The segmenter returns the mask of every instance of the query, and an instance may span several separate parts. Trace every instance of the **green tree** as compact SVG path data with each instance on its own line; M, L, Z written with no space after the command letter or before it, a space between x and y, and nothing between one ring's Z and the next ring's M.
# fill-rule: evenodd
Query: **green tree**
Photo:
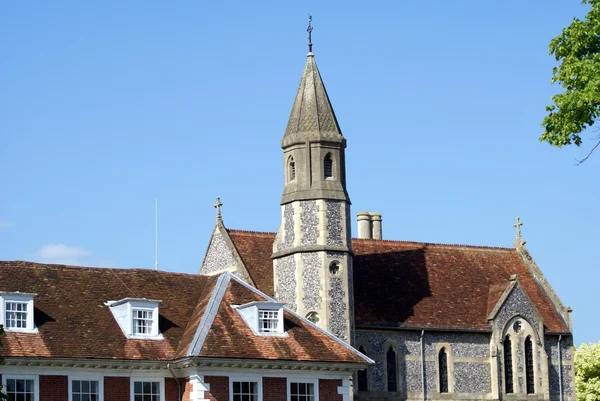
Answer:
M581 133L596 122L600 114L600 0L583 0L581 4L588 4L591 8L583 20L577 18L556 37L549 44L550 52L559 63L553 70L552 83L559 83L566 90L552 97L553 104L545 108L550 113L544 118L542 125L544 132L539 139L557 147L573 144L578 146L582 144ZM585 158L579 161L580 164L587 159L600 144L600 135L598 141Z
M600 342L593 344L583 344L575 351L575 367L576 385L577 401L600 401Z

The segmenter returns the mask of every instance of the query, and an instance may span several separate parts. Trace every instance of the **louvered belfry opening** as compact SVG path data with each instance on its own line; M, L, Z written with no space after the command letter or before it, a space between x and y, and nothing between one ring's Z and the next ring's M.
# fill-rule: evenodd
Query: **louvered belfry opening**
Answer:
M358 391L362 392L364 391L368 391L368 372L366 368L365 369L359 370L357 374L358 390ZM367 355L365 348L363 346L359 346L359 351L365 355Z
M330 153L329 153L325 156L324 161L324 177L325 179L332 178L333 176L333 162L332 157Z
M439 379L440 393L448 393L448 360L446 350L447 349L443 348L439 352L438 360L439 366Z
M533 346L531 336L528 336L525 341L525 358L526 380L526 386L528 394L535 394L534 374L533 351Z
M397 374L396 357L396 353L391 345L386 355L387 359L387 391L392 392L397 392Z
M504 365L505 387L505 393L509 394L514 392L513 381L512 355L512 344L509 336L507 335L503 343L504 353Z

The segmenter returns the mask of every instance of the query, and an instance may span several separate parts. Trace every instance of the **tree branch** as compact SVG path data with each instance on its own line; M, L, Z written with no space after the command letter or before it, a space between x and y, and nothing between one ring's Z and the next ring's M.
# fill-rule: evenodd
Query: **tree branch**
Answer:
M596 144L584 158L580 160L577 160L577 162L576 166L578 166L580 165L588 159L592 154L600 145L600 138Z

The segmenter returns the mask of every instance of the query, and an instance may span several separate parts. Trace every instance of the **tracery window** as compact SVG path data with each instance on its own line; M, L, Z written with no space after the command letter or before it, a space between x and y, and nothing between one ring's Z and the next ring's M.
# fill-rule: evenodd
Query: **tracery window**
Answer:
M330 152L325 156L324 161L324 177L325 179L332 178L333 176L333 160Z
M513 380L512 355L512 344L509 336L507 335L503 343L504 353L504 365L505 387L505 394L514 393Z
M366 368L365 369L359 370L357 374L358 389L359 393L361 391L368 391L368 372ZM364 347L360 345L359 350L362 354L367 355L367 353Z
M526 380L526 384L527 394L535 394L534 374L533 351L533 346L531 336L528 336L525 341L525 360Z
M439 352L438 358L439 370L439 383L440 393L448 393L448 358L447 353L445 348L441 348Z
M392 392L397 392L397 370L396 353L391 345L386 355L387 363L387 391Z

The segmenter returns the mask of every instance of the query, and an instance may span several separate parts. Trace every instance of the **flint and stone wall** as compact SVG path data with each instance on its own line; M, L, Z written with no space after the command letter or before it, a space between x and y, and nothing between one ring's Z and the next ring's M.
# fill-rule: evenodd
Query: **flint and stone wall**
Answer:
M377 362L370 370L370 394L359 393L358 400L399 399L422 399L422 373L420 335L420 331L401 331L391 332L358 330L356 334L356 346L365 346L368 356ZM490 334L426 332L424 337L425 377L427 399L440 399L438 371L438 354L441 348L445 348L448 356L449 384L450 392L468 395L473 399L486 399L491 398ZM387 392L386 354L391 346L397 354L398 392L394 394Z
M524 382L520 392L518 369L523 369L524 361L515 361L515 394L498 396L502 389L502 373L501 356L496 356L495 347L490 345L492 334L482 333L426 332L424 338L426 400L444 399L495 400L502 398L514 400L531 399L532 395L525 394ZM369 384L369 392L357 392L355 400L361 401L388 400L423 400L420 331L375 331L357 330L356 335L356 349L363 345L368 356L377 363L368 370ZM550 400L559 400L557 336L545 336L545 347L535 346L535 363L544 362L546 353L549 366L547 377L544 369L540 366L536 366L536 391L534 400L548 400L548 387ZM561 344L562 351L563 395L565 401L575 401L572 337L563 336ZM398 392L387 392L387 383L386 354L391 346L396 351ZM439 350L444 347L448 356L448 377L449 393L440 395L439 384ZM519 344L515 344L515 354L525 355L517 350Z
M574 360L574 349L571 336L563 336L561 339L562 377L562 389L565 400L575 399L575 383ZM559 373L559 369L558 336L545 336L545 351L548 357L548 368L549 390L551 399L559 400L560 396Z
M319 318L318 325L329 330L344 341L351 342L353 335L352 319L353 311L352 287L348 277L352 277L352 267L351 258L348 252L350 248L349 207L345 201L319 200L302 200L282 205L282 224L274 245L274 252L284 254L274 259L275 283L276 297L301 315L306 316L313 311ZM337 269L329 269L332 263L336 263Z

